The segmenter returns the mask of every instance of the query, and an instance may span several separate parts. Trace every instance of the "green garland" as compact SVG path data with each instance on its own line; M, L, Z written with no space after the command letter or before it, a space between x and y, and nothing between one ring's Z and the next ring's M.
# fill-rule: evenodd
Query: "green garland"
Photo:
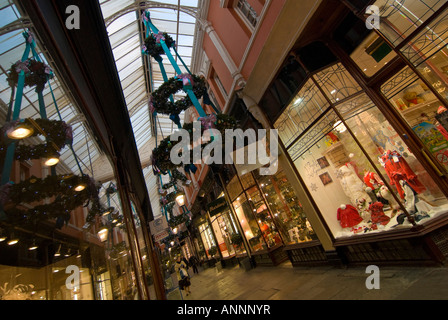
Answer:
M10 220L18 222L25 222L40 221L62 217L66 222L70 217L70 212L75 209L86 204L90 200L94 201L92 208L91 214L96 215L101 209L94 205L98 195L93 182L89 176L85 175L81 176L71 175L50 175L43 179L33 176L17 184L12 183L8 187L6 199L3 200L5 204L5 212ZM41 202L46 199L53 199L51 203L32 205L37 202ZM85 189L81 191L75 191L75 187L80 184L84 184ZM23 204L27 204L33 207L27 209ZM92 219L91 215L88 220Z
M145 40L145 44L143 48L143 53L147 54L156 59L159 59L161 55L165 54L165 53L161 44L160 41L157 41L162 35L168 48L170 48L174 47L175 41L166 32L164 33L160 33L157 35L152 34L148 36Z
M171 228L175 228L177 226L181 224L189 221L189 217L185 214L181 214L177 216L170 216L170 221L169 219L168 223Z
M179 115L181 112L186 110L193 105L192 101L188 95L184 98L173 102L169 100L171 96L184 89L184 85L182 80L176 77L172 77L161 85L157 90L153 92L150 98L150 105L158 114L173 115ZM192 88L193 92L199 100L207 91L204 78L194 75L191 76L193 84Z
M1 135L0 140L0 158L5 158L8 145L14 141L6 137L6 134L15 127L18 123L22 122L26 125L34 128L34 132L30 137L36 137L44 134L46 141L45 143L34 145L28 145L18 144L15 149L14 155L14 159L20 161L44 158L63 148L68 144L71 144L73 139L72 128L63 121L44 119L35 119L28 118L5 123L0 130Z
M170 154L172 149L179 141L171 141L171 136L169 136L162 140L157 147L153 149L152 156L152 161L154 173L157 174L163 173L165 175L168 170L173 172L181 165L176 165L171 162L170 158ZM218 114L214 123L213 128L219 131L223 136L226 129L236 129L238 122L231 116L223 114ZM183 129L188 131L190 135L190 142L193 138L193 123L188 124L184 124ZM201 147L202 149L209 143L204 143ZM207 129L201 126L202 133ZM193 151L191 149L190 154L190 159L192 159L191 155Z
M25 86L31 87L36 86L36 91L43 91L44 87L48 80L54 77L53 73L50 67L44 63L31 58L24 61L19 61L12 65L10 69L6 72L8 73L7 79L11 87L12 86L17 86L18 82L19 74L23 69L25 73Z

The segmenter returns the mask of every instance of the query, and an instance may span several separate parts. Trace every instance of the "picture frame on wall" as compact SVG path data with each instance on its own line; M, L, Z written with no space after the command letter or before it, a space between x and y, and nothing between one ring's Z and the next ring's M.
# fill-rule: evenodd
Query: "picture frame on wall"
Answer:
M326 172L320 175L319 176L319 177L321 180L324 186L325 186L333 182L332 178L331 177L328 172Z
M318 158L317 161L321 169L323 169L329 167L330 165L326 157L324 156L325 157Z

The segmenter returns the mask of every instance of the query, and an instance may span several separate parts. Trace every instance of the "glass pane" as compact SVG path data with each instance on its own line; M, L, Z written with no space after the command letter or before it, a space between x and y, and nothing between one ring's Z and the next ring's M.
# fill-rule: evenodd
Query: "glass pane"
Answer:
M316 86L312 80L309 80L292 101L292 102L286 109L275 123L275 128L278 129L278 133L283 142L286 146L290 145L304 130L313 123L316 119L329 105L320 91Z
M399 112L441 166L448 170L448 126L445 118L447 114L442 104L429 89L422 80L420 80L410 68L406 68L399 73L382 86L382 92L390 102Z
M393 45L397 45L414 31L432 15L436 11L447 1L441 0L403 0L399 1L393 0L379 0L372 4L376 6L380 9L381 22L379 30Z
M387 45L385 41L380 38L375 32L372 32L355 50L350 56L353 61L358 65L359 69L363 71L366 76L370 77L377 73L380 70L395 57L396 57L396 53Z
M305 242L317 239L316 235L307 218L300 202L288 180L288 179L283 171L278 171L274 176L256 176L263 193L265 193L266 200L273 215L274 220L284 240L288 244L292 244L301 242Z
M215 247L216 245L214 238L211 232L213 232L212 231L208 223L205 223L200 225L198 229L199 229L201 236L202 242L204 246L205 252L207 258L211 258L211 256L209 252L210 248Z
M445 47L448 39L448 11L444 11L433 23L429 24L427 28L415 37L404 47L401 50L406 57L417 67L422 76L426 78L430 83L447 102L448 100L448 49Z
M359 92L361 88L353 78L341 64L336 64L316 74L315 77L318 84L323 90L328 99L333 103L336 103L341 100Z
M273 247L274 246L282 243L282 240L266 203L263 196L259 190L257 186L255 186L247 190L248 198L252 205L254 215L257 222L261 231L261 233L269 247Z
M267 248L262 236L261 232L258 226L257 222L254 217L253 212L245 196L242 195L233 202L233 206L237 215L240 224L244 232L244 236L245 236L253 252L265 249Z

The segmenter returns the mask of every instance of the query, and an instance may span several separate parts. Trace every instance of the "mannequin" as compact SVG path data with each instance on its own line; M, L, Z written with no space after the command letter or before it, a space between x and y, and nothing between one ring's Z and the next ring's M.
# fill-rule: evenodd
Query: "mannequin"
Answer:
M394 211L397 211L400 207L398 203L393 196L390 191L386 186L381 186L379 192L380 196L388 201L391 207Z
M365 170L364 173L364 177L363 179L365 184L369 187L374 190L384 185L384 183L377 174L371 171Z
M384 168L391 182L391 184L395 186L401 198L404 199L404 191L398 181L402 180L406 181L415 192L420 193L424 192L426 189L421 183L418 178L414 171L410 168L408 164L401 154L396 151L387 150L381 157L380 162Z
M346 164L338 169L339 178L343 189L348 198L350 199L352 204L357 206L359 201L366 200L370 199L369 195L366 193L364 184L363 182L356 173L353 167L350 163Z
M337 220L340 221L340 224L342 228L350 228L355 226L363 221L356 208L349 204L346 205L342 204L339 209L338 207L337 214Z
M430 211L433 207L424 201L419 199L417 194L410 186L406 181L400 179L400 184L404 190L405 196L405 207L408 212L415 217L416 221L420 221L421 219L428 218L429 216L426 211Z

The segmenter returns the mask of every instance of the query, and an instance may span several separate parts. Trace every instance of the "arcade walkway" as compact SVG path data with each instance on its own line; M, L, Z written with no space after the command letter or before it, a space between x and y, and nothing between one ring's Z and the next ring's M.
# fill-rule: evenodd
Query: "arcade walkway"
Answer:
M189 271L192 276L191 296L183 296L184 301L191 300L448 300L448 267L386 267L380 268L380 289L367 290L365 282L370 274L366 274L366 268L359 267L355 268L339 269L329 267L295 268L288 262L276 267L260 267L247 271L237 266L230 269L223 269L218 272L216 268L203 269L199 267L199 274L194 275L191 269ZM180 294L170 295L170 299L180 299Z

